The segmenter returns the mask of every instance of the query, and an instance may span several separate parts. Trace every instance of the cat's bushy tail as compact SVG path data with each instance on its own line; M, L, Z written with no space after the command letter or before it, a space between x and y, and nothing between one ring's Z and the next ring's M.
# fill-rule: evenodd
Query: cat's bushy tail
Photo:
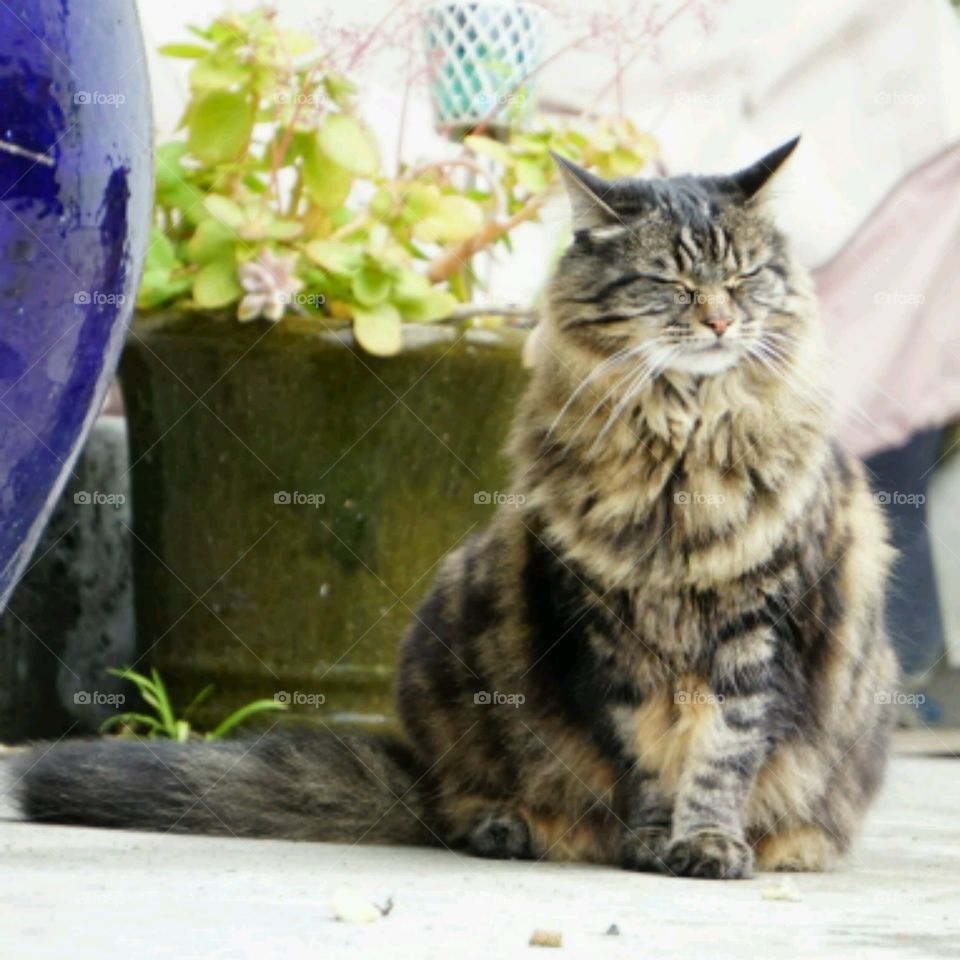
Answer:
M1 786L12 798L15 812L25 819L101 827L342 842L430 844L436 842L425 822L425 790L418 765L404 743L386 736L271 732L259 739L180 743L157 740L94 739L35 746L3 760Z

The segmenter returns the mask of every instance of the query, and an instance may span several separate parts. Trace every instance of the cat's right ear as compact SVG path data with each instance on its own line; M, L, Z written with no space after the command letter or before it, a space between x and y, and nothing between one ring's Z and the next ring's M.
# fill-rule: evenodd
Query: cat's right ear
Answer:
M754 164L732 175L730 179L736 186L746 200L759 199L765 197L765 188L774 177L795 149L800 139L798 135L770 152Z
M618 223L622 220L602 198L610 192L611 185L601 178L583 169L554 151L549 151L558 168L570 202L572 215L572 228L574 233L580 230Z

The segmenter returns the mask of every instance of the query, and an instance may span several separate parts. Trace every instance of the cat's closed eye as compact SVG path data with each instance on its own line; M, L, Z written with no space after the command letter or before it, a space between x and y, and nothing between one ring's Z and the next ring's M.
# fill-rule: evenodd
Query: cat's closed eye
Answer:
M738 274L728 279L725 283L726 288L735 288L745 282L760 276L762 272L767 268L761 264L747 271Z

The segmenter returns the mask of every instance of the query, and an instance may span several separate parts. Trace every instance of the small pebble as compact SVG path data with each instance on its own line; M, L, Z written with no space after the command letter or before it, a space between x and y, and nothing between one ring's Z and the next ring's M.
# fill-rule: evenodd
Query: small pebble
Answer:
M332 911L337 920L348 923L370 923L380 920L386 913L366 896L350 888L342 887L335 891L332 898Z
M562 947L562 935L560 932L541 930L535 930L532 934L529 941L530 946L550 947L557 948Z
M776 883L764 888L762 892L762 896L763 900L777 901L800 902L802 898L794 883L787 877L783 877Z
M612 923L606 931L606 936L620 936L620 929L616 923Z

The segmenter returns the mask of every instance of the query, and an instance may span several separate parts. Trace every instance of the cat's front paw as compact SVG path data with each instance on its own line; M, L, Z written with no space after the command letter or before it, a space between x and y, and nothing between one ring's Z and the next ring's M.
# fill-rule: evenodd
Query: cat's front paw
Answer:
M677 838L669 844L665 857L667 869L677 876L716 879L742 879L752 877L754 861L752 849L741 837L717 829L701 831Z
M625 833L621 848L621 866L628 870L664 872L667 868L664 859L669 843L669 829L664 827L643 827L634 829L628 829Z

